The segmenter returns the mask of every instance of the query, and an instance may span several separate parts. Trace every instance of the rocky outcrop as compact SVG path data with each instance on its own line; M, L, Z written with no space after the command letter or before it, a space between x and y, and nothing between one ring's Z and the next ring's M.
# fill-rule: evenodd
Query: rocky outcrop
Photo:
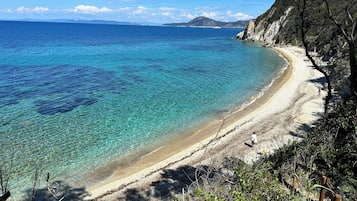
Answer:
M353 23L357 22L357 3L352 4L347 1L328 1L331 9L329 13L327 6L326 1L322 0L308 0L304 1L288 0L276 0L270 9L260 16L254 21L249 22L244 31L236 36L239 39L256 41L271 45L279 44L284 45L289 45L302 46L302 30L304 33L304 40L308 51L313 52L313 56L317 59L324 70L329 73L331 83L335 91L341 92L344 94L349 94L342 91L348 86L348 81L351 74L351 70L349 62L351 53L346 38L329 16L330 15L338 22L341 27L350 34L353 32L351 28ZM305 9L303 9L303 2L305 2ZM304 19L301 18L303 12ZM357 58L356 50L355 54Z
M273 44L278 43L280 42L279 35L279 31L289 22L289 18L288 17L293 7L287 7L285 10L278 19L271 19L277 14L275 13L279 11L276 7L273 7L267 11L267 17L261 18L256 19L258 20L253 20L249 22L244 31L238 34L236 38L243 40L249 40L263 42L269 44Z
M252 34L254 34L255 24L255 20L250 20L247 25L244 31L240 32L239 34L238 32L237 38L243 40L249 39L252 38Z

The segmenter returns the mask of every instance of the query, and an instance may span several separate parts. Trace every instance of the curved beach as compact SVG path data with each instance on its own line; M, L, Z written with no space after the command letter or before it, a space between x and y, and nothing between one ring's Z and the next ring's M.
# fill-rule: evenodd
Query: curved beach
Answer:
M270 152L284 145L298 139L291 134L304 135L297 128L303 125L311 125L323 113L324 105L324 99L326 92L322 90L323 86L319 83L311 81L322 77L322 74L312 68L304 55L303 49L295 47L277 47L273 48L289 61L289 66L280 77L276 79L270 88L265 91L263 95L243 109L229 112L223 117L215 122L202 128L196 128L150 152L126 166L120 168L106 180L93 187L89 187L90 199L105 200L113 200L121 197L124 191L129 188L143 188L159 177L163 169L174 169L183 165L211 164L218 162L222 159L230 156L242 159L248 163L254 162L263 152ZM254 131L258 134L258 144L253 147L247 146L250 142L250 134Z

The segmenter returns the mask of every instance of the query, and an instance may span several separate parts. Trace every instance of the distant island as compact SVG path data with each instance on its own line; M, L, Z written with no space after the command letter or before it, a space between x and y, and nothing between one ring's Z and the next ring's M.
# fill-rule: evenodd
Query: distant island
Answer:
M70 23L89 24L99 24L116 25L140 25L139 23L127 22L123 21L105 20L92 20L74 19L45 19L41 20L35 19L24 19L19 21L32 22L43 22L62 23Z
M91 24L101 24L118 25L140 25L139 23L127 22L122 21L106 20L86 20L76 19L73 19L69 20L62 20L62 22L73 23Z
M132 22L119 21L109 20L92 20L74 19L22 19L18 20L0 20L1 21L11 21L30 22L36 22L55 23L70 23L77 24L75 23L82 24L96 24L115 25L144 25L144 24Z
M198 27L221 28L245 28L248 24L250 20L245 20L233 22L225 22L217 21L206 17L200 16L202 17L197 17L188 22L176 23L159 24L147 22L128 22L124 21L106 20L95 20L73 19L26 19L16 20L14 21L35 22L42 22L63 23L68 23L91 24L96 24L119 25L146 25L163 26L186 27Z
M194 18L194 19L186 23L174 23L162 24L165 26L187 27L204 27L223 28L243 28L248 24L249 20L238 21L234 22L224 22L218 21L205 17L201 16L201 17Z

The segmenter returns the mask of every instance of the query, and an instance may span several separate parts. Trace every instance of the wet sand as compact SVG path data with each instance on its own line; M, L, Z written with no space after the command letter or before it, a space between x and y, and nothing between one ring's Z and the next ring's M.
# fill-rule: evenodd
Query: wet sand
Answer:
M326 94L321 84L309 81L323 76L313 69L303 54L303 49L294 47L273 48L289 61L289 66L260 97L253 101L243 109L227 112L222 118L200 128L194 128L186 133L159 146L153 150L149 150L139 158L134 158L125 165L113 164L111 168L118 167L116 171L104 181L93 187L89 187L90 199L103 200L113 200L121 196L127 188L143 188L159 177L163 169L173 169L183 165L213 164L218 163L225 157L231 157L240 158L248 163L252 163L263 153L269 154L278 148L295 140L299 140L296 136L304 135L297 128L304 125L311 125L323 112L323 99ZM258 134L258 144L253 147L250 146L250 134L254 131Z

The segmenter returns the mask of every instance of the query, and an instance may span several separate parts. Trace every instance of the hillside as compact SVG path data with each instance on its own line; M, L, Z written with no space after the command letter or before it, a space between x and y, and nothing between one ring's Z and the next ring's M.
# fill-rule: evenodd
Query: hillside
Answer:
M190 27L210 27L229 28L243 28L247 25L248 21L244 21L228 22L224 22L218 21L205 17L201 17L203 16L192 19L191 21L190 21L186 23L175 23L163 24L166 26L171 26Z
M303 30L308 51L315 51L319 55L316 59L327 64L323 68L330 76L332 86L336 92L343 96L347 95L351 93L347 88L349 76L355 68L351 68L348 64L349 60L349 46L343 35L337 26L332 21L328 11L326 2L328 2L332 16L338 21L347 32L348 35L354 33L354 40L356 40L356 25L355 30L351 30L356 23L357 19L357 1L328 1L324 0L306 1L304 13L304 26L301 30L301 13L303 5L303 0L296 1L292 0L276 0L270 9L253 21L249 21L244 33L240 33L237 37L244 40L250 40L262 42L267 44L280 45L284 45L288 44L301 46L303 45L301 35ZM348 8L352 18L350 22L346 8ZM354 76L354 85L356 85L356 76ZM354 57L357 57L356 51L354 49Z
M327 89L330 82L331 96L326 103L326 113L316 122L316 126L307 133L307 137L295 147L288 147L280 151L269 159L269 163L273 164L274 171L279 171L280 178L284 176L284 167L294 167L310 181L310 185L319 183L322 175L326 175L330 178L326 186L329 190L330 196L334 197L336 193L342 194L343 200L357 200L357 194L357 136L357 64L356 60L357 56L356 48L357 40L357 1L307 0L276 0L270 9L253 21L249 22L244 32L238 33L237 38L243 40L260 42L268 46L292 45L303 47L314 68L324 73L324 78L319 80ZM299 192L312 190L308 187L304 188Z

